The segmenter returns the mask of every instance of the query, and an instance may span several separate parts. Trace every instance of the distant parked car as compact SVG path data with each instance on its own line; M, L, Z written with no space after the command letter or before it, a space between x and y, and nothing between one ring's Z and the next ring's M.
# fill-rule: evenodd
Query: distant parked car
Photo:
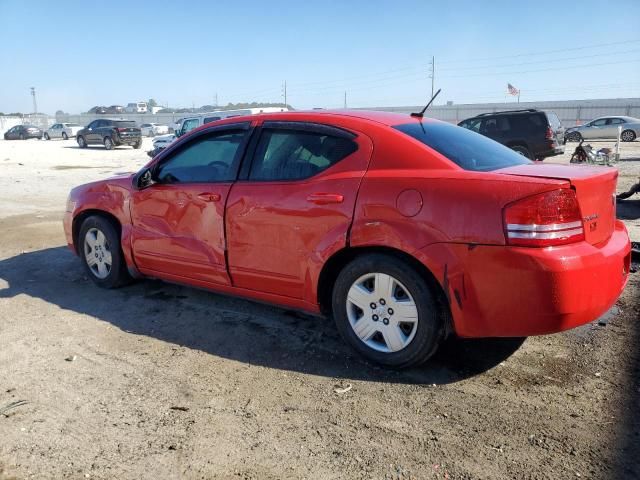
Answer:
M4 140L25 140L31 138L36 138L41 139L43 135L43 131L39 128L35 126L31 125L18 125L9 129L4 135Z
M125 108L123 106L117 105L113 105L107 108L106 109L106 113L109 114L120 114L125 112Z
M564 129L556 114L550 111L542 111L534 109L526 109L482 114L462 121L458 125L488 137L508 147L529 159L540 159L564 153Z
M107 108L103 106L95 106L89 110L88 113L97 114L106 114L107 112Z
M76 137L77 133L84 127L76 123L56 123L46 130L44 134L44 139L49 140L55 138L62 138L63 140L67 140L72 137Z
M157 135L163 135L169 133L169 128L167 125L163 125L155 123L145 123L140 126L142 136L154 137Z
M77 134L77 142L80 148L85 148L89 145L94 145L103 144L108 151L115 147L123 145L129 145L136 149L140 148L142 144L142 140L140 130L133 121L122 119L99 119L92 122L85 128L81 129Z
M168 135L164 135L156 137L155 137L152 143L154 148L154 149L161 148L165 148L170 144L177 138L175 134L166 134Z
M617 139L618 131L618 127L622 127L621 140L625 142L630 142L635 140L640 134L640 119L626 116L608 116L595 119L583 125L568 128L565 133L566 140L578 142L583 139Z

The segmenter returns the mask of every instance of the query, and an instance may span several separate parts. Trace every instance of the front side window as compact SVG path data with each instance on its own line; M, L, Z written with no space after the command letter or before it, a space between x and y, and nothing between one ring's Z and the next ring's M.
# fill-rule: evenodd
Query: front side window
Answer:
M239 159L240 148L247 133L245 130L218 132L198 137L187 143L157 167L154 177L160 183L166 184L179 183L205 183L229 181L235 180Z
M357 145L352 139L325 134L321 132L264 128L262 132L255 154L249 177L252 180L269 181L298 180L308 178L328 168L357 150Z
M599 119L594 121L590 124L593 126L603 126L606 124L607 120L608 119Z
M480 171L490 171L513 166L531 163L528 159L497 142L477 133L443 122L432 121L415 122L394 126L395 129L415 139L438 152L465 170Z
M185 120L182 127L182 133L186 133L192 130L197 127L199 122L198 119L188 119L190 120Z

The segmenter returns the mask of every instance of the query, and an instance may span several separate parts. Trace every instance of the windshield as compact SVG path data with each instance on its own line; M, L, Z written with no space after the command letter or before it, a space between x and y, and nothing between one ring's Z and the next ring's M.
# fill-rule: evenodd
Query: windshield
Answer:
M528 159L510 149L484 136L461 127L441 122L415 122L407 124L397 125L393 127L435 150L465 170L480 171L490 171L517 165L531 163Z

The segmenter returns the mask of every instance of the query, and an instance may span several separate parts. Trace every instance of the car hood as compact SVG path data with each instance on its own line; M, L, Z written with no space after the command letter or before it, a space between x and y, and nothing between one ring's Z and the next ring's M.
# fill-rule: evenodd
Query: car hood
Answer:
M120 172L106 179L95 181L77 186L71 190L70 197L75 198L84 193L88 193L103 192L117 190L125 190L130 191L133 189L132 184L132 179L136 172Z

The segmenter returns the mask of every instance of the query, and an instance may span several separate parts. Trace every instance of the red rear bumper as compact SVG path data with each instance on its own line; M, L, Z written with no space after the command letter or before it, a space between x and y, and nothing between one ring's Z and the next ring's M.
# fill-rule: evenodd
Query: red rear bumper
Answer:
M492 246L478 246L471 249L467 246L455 246L456 255L461 261L457 268L450 268L447 280L455 332L462 337L500 337L541 335L567 330L595 320L613 305L626 285L631 257L628 233L622 222L616 220L616 227L612 235L605 243L595 246L585 242L571 245L541 249L520 247Z

